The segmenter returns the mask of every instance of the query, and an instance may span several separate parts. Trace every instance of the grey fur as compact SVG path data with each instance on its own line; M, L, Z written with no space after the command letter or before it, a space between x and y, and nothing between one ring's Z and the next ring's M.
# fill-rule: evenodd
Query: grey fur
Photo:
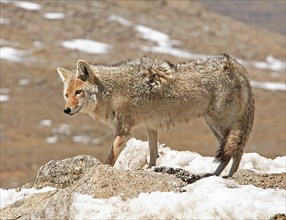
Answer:
M58 71L65 84L65 93L74 82L80 80L84 83L79 87L86 92L80 98L82 105L80 110L109 123L115 130L115 136L111 151L106 163L113 165L130 136L131 130L134 126L142 125L146 127L149 140L150 154L149 166L155 166L158 155L157 144L157 128L162 127L169 127L179 123L187 122L198 117L204 117L208 125L220 144L216 159L220 164L214 174L219 176L232 157L234 159L231 170L228 176L232 176L237 169L240 162L242 153L250 133L254 118L254 100L249 81L248 73L243 66L226 54L219 56L174 65L169 62L153 61L147 57L137 58L114 65L89 65L84 61L78 61L77 71L70 72L58 67ZM67 98L67 106L71 101ZM71 106L71 108L78 108L78 106Z

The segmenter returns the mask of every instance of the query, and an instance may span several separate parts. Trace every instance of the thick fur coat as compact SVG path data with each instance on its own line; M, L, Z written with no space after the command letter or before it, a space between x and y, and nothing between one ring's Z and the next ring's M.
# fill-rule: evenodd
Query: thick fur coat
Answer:
M219 175L233 157L233 163L229 177L237 170L245 146L251 130L254 118L254 100L249 81L248 73L244 67L228 55L224 54L219 56L177 64L173 64L169 62L153 61L147 57L137 58L113 65L90 65L83 61L78 61L77 70L69 71L62 68L57 69L64 83L64 93L67 104L65 108L65 113L72 115L80 111L106 122L115 128L114 142L106 163L113 165L129 137L133 127L140 125L146 126L149 139L150 155L150 166L155 165L158 156L157 143L157 128L162 127L169 127L178 123L187 122L198 117L204 117L207 124L219 142L219 149L215 159L221 163L213 174Z

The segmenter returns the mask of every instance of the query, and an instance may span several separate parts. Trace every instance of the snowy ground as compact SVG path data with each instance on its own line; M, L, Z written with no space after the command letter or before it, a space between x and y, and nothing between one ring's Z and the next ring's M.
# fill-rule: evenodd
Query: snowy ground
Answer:
M212 178L203 179L191 185L185 187L186 193L163 192L143 193L136 198L124 201L119 197L114 197L107 199L97 199L87 195L77 194L74 197L73 213L76 219L90 219L94 218L101 219L192 219L268 219L276 213L285 213L285 190L277 190L269 189L265 190L251 186L240 186L231 181L227 181L217 177L210 177Z
M93 196L76 193L73 196L72 206L70 212L73 219L199 219L268 219L278 213L286 213L286 201L285 203L286 190L282 189L263 189L250 185L240 185L231 180L227 180L220 177L209 177L198 181L185 187L182 193L168 192L162 192L142 193L136 198L125 200L118 196L105 199L92 198ZM188 152L180 152L172 150L164 145L160 145L159 149L160 157L158 160L158 166L169 166L182 168L196 174L211 172L215 169L216 165L213 161L213 157L203 157L196 153ZM147 142L131 139L117 161L115 168L120 169L133 169L146 166L148 159L148 146ZM285 172L286 166L286 156L278 157L273 160L262 157L255 153L249 153L244 155L239 169L250 169L258 173L280 173ZM0 189L1 201L1 208L33 193L42 193L56 189L49 187L40 190L32 189L21 189L19 192L14 189L4 190Z

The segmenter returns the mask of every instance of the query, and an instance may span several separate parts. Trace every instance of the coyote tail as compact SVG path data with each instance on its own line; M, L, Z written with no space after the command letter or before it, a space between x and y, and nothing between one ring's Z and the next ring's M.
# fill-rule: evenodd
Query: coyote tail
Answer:
M254 103L254 98L250 87L249 89L249 93L248 102L245 109L244 110L239 118L234 124L232 128L230 129L225 138L224 141L219 148L215 157L215 161L218 162L224 162L228 161L233 157L239 156L242 153L250 134L252 127L254 119L254 112L255 108Z

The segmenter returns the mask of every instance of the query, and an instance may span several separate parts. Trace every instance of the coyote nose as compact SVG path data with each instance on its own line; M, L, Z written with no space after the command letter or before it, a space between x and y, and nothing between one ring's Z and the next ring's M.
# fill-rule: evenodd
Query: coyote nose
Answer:
M67 114L69 114L71 112L71 108L68 107L64 109L64 113Z

